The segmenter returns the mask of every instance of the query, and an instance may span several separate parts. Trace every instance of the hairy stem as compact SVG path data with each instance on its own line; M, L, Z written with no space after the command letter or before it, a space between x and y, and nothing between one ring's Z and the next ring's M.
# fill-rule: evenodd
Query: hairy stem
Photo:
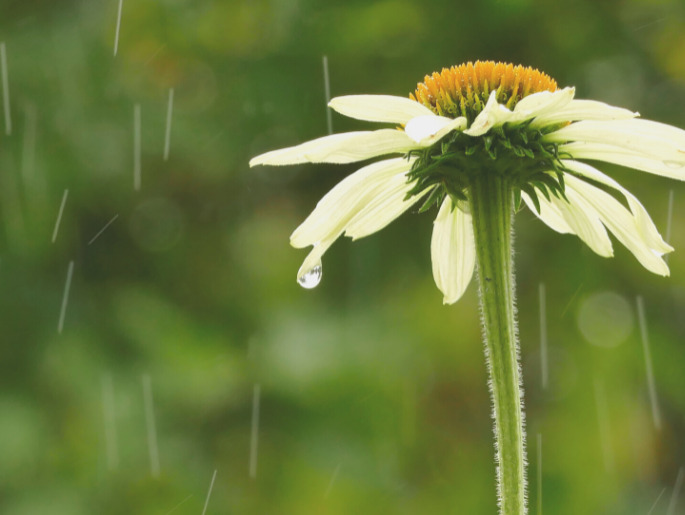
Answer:
M494 174L482 173L470 185L470 203L477 255L480 298L486 357L495 424L498 497L501 515L524 515L526 511L525 443L523 404L519 365L519 354L516 322L512 243L513 189L504 177Z

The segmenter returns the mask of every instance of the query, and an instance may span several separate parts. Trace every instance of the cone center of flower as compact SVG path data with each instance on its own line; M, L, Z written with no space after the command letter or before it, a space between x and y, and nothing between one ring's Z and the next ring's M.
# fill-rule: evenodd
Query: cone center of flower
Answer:
M557 87L556 81L544 73L531 67L491 61L476 61L454 66L426 76L423 82L418 84L414 93L409 96L439 115L454 118L465 116L470 124L485 106L492 91L496 91L497 102L511 109L524 97L534 93L545 91L555 91Z

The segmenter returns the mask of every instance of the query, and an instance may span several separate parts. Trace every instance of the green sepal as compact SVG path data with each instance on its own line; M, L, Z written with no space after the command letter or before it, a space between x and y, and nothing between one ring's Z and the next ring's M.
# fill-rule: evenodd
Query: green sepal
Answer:
M548 202L551 201L547 185L544 182L540 181L534 181L530 183L530 184L545 197Z
M533 203L539 215L541 212L541 207L535 190L530 184L526 184L521 187L521 190L526 193L527 193Z
M514 201L515 211L518 212L521 208L522 201L521 190L517 187L514 191Z
M428 211L434 203L438 207L444 197L444 192L442 188L437 186L430 193L425 201L419 209L418 213L422 213Z

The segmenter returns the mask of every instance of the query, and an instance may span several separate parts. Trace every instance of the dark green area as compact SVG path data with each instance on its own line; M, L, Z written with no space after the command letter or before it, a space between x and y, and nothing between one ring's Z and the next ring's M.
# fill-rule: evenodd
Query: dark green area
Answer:
M430 233L435 211L406 215L375 236L353 243L341 240L324 256L322 285L310 292L297 287L294 275L307 252L290 248L287 238L322 196L356 166L322 165L247 168L250 156L327 134L322 57L327 55L332 95L364 93L408 95L427 73L469 60L494 59L538 67L563 86L576 85L577 95L640 111L643 117L685 127L685 8L676 0L415 2L401 0L316 2L308 0L124 0L117 56L113 56L119 1L10 2L2 6L0 37L7 50L12 131L6 136L3 109L0 129L0 512L11 514L201 514L213 473L218 471L206 513L268 514L431 513L495 514L496 510L491 421L475 283L455 306L445 307L431 277ZM614 259L599 258L575 237L553 233L524 208L516 217L516 273L528 434L531 513L537 513L537 435L541 434L543 511L552 514L646 514L666 487L653 514L666 512L678 471L685 463L685 208L682 184L630 170L600 166L639 197L664 235L667 227L669 191L673 191L671 278L652 276L617 242ZM653 426L635 296L644 298L662 427ZM146 429L144 377L152 385L160 475L152 476ZM545 284L550 382L543 390L540 362L539 284ZM254 386L259 384L260 412L256 477L249 477ZM134 191L134 105L141 111L141 190ZM169 159L163 159L169 88L175 90ZM373 129L373 125L333 115L334 131ZM70 262L74 271L61 334L57 330ZM65 189L68 194L55 243L51 239Z

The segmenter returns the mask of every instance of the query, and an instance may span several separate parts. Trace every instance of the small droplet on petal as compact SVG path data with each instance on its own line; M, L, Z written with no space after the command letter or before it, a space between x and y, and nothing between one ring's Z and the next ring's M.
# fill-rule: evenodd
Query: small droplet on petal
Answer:
M676 161L664 161L664 165L672 169L680 169L684 167L685 167L685 163L684 162Z
M308 289L312 289L316 287L320 282L322 277L322 266L320 261L318 264L298 278L298 282L303 288Z

